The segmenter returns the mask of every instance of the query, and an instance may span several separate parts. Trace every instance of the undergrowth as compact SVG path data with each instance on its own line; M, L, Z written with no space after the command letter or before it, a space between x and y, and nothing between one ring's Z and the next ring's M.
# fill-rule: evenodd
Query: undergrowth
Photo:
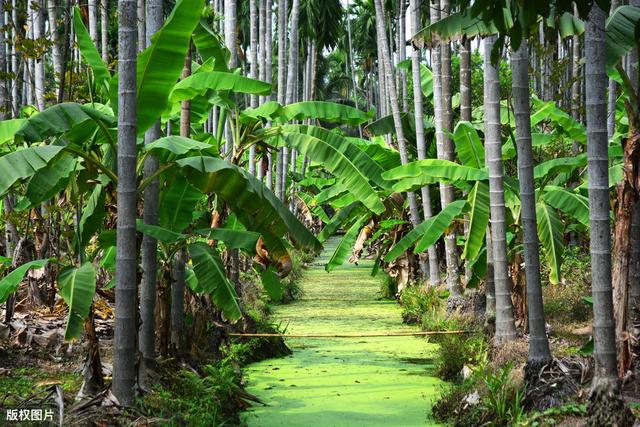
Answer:
M244 406L243 393L240 384L240 376L228 358L213 365L203 365L199 367L199 372L189 369L178 369L174 366L168 366L163 370L161 381L152 390L141 399L140 405L141 411L149 416L163 419L162 425L173 426L225 426L238 424L238 410Z

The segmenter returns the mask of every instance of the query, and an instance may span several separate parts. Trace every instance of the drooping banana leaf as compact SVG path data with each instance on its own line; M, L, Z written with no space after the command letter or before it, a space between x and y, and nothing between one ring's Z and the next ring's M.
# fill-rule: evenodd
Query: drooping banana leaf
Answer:
M546 121L550 122L554 127L556 131L565 134L570 140L579 142L584 145L586 142L586 129L583 125L557 106L553 101L546 102L533 97L533 108L531 116L531 123L533 128L540 123Z
M426 251L427 248L435 244L451 225L452 221L466 210L467 204L466 200L458 200L448 205L440 212L429 220L427 221L432 221L426 229L420 240L415 247L415 251L418 253Z
M40 259L42 260L37 260L26 263L18 267L5 276L0 282L0 304L5 303L10 295L17 290L20 283L29 269L36 268L43 268L49 261L49 259Z
M357 138L347 138L352 144L356 145L385 170L391 169L401 165L400 155L398 151L391 148L379 137L368 140Z
M192 139L175 135L164 137L144 146L145 151L152 152L167 151L177 155L184 155L190 152L199 151L207 151L213 148L210 144Z
M534 167L534 179L543 179L558 173L569 173L577 168L586 166L587 159L585 153L574 157L556 158L539 164Z
M325 266L325 271L330 272L332 271L337 267L343 264L349 256L360 231L365 223L369 218L369 214L361 217L351 225L349 229L340 241L330 259Z
M431 184L442 181L455 182L464 182L486 180L488 179L488 173L485 168L479 169L460 165L451 161L438 159L428 159L412 162L398 167L388 171L382 175L384 179L391 181L397 181L393 186L394 191L400 192L418 189L425 185Z
M538 200L536 205L537 227L539 238L543 248L546 259L550 269L549 279L552 284L558 284L560 281L560 275L562 259L564 250L563 240L563 225L561 219L553 207L548 205L542 200Z
M147 224L143 223L141 219L136 219L136 227L137 231L149 236L153 238L162 243L170 245L179 241L185 240L188 236L184 234L179 233L157 225Z
M180 233L191 224L196 205L203 197L202 192L196 188L181 174L177 174L165 189L161 192L159 208L159 216L158 225L169 230Z
M424 97L428 99L433 95L433 75L431 70L425 65L421 63L420 66L420 71L421 89ZM407 59L398 63L397 67L406 70L410 73L412 70L412 66L411 59Z
M347 189L340 181L332 186L324 189L317 194L314 198L315 203L321 205L326 203L330 203L331 201L348 193Z
M470 205L469 226L464 248L462 258L468 260L472 260L477 257L484 244L486 234L486 230L489 219L489 211L490 207L489 200L489 188L486 182L482 181L477 181L473 189L469 194L467 199Z
M58 275L58 282L60 286L59 293L69 308L69 312L65 332L65 340L70 340L79 338L83 333L84 320L89 314L96 288L96 276L94 268L91 262L87 262L79 267L68 267L60 271Z
M260 95L269 95L272 86L269 83L235 74L225 72L213 71L194 74L182 80L176 84L171 93L170 98L171 103L193 99L199 96L203 96L211 91L231 91L236 93L240 93Z
M589 219L589 202L588 198L577 193L560 187L555 187L547 186L542 197L547 204L557 209L574 218L588 228L590 224Z
M364 112L351 106L332 102L318 101L304 101L284 106L277 119L283 123L293 120L297 120L314 119L328 122L352 125L356 126L364 123L370 120L373 116L373 112Z
M16 204L15 209L19 211L36 206L51 198L62 190L67 185L70 174L78 167L76 158L66 153L62 153L51 160L47 166L37 171L30 179L26 190L25 197Z
M283 295L282 284L276 270L271 266L261 273L261 281L264 289L272 300L277 302L281 300Z
M476 129L471 123L464 121L460 121L456 126L454 130L453 136L456 152L461 163L465 166L480 169L485 166L484 148Z
M326 143L331 145L349 159L359 169L361 173L378 186L384 189L390 189L389 183L382 178L382 173L385 171L363 151L357 146L351 143L349 139L345 138L338 134L317 126L299 125L290 125L284 127L285 132L295 132L312 136L322 140Z
M143 51L139 55L137 63L137 134L141 135L154 124L167 107L169 95L180 76L184 65L184 59L189 48L192 34L200 20L205 0L178 0L173 10L160 30L152 36L150 45Z
M479 35L483 36L495 34L498 32L493 23L483 21L481 16L472 16L469 11L453 13L446 17L426 27L417 33L413 38L422 40L429 44L435 35L440 40L454 40L464 36L471 38Z
M484 246L479 253L476 258L469 265L470 270L471 268L472 275L469 281L466 285L465 288L469 289L476 288L482 280L486 280L487 268L487 255L486 246Z
M640 8L633 6L619 6L609 17L606 22L605 42L606 64L608 69L614 68L617 63L634 48L637 48L638 32L640 25Z
M57 136L70 131L79 125L86 122L91 122L95 124L95 129L100 128L104 131L117 125L115 118L104 113L88 105L83 105L69 102L52 106L37 114L30 117L16 133L16 137L24 140L28 142L40 142L52 137Z
M250 254L255 255L256 251L256 244L260 236L260 233L244 230L238 230L226 228L212 228L214 229L197 230L198 233L205 234L211 239L224 242L225 246L232 249L240 249Z
M37 146L33 147L23 148L4 156L0 157L0 195L4 195L15 183L33 176L36 172L45 167L61 152L64 147L58 146Z
M76 6L73 10L73 26L79 50L83 58L90 66L93 72L95 85L98 90L108 94L108 86L111 76L87 30L82 19L80 9Z
M327 223L323 229L318 236L318 240L323 243L337 231L350 216L360 205L360 203L354 203L341 209L331 218L331 222Z
M253 176L244 170L221 159L209 157L190 157L176 161L183 168L189 181L197 188L205 194L216 194L225 201L241 222L250 230L260 232L263 236L267 233L271 233L276 236L282 236L287 232L298 247L317 251L321 250L321 244L275 195Z
M94 234L103 224L106 213L105 206L105 195L102 185L98 184L94 188L83 211L80 221L80 228L81 244L86 245Z
M27 119L10 119L8 120L0 121L0 145L13 141L16 134L19 129L26 123Z
M351 159L344 155L341 151L322 139L310 135L302 134L295 132L283 131L282 136L286 144L290 147L295 149L300 153L321 164L331 173L339 179L340 179L349 192L375 213L379 214L385 210L384 206L377 192L369 183L369 179L354 163Z
M193 262L193 269L198 282L198 288L201 288L203 292L210 295L218 308L220 308L226 317L231 320L236 320L240 318L242 314L238 302L238 298L234 287L227 277L224 268L222 261L217 253L205 243L199 242L188 245L188 250Z
M215 60L214 61L213 71L228 71L228 63L230 54L223 41L218 34L215 33L204 19L201 19L194 31L192 37L197 50L204 61L211 59Z
M392 247L389 252L385 255L384 260L391 263L409 249L419 239L421 239L420 244L422 250L434 244L449 226L453 218L462 212L467 202L464 200L459 200L450 204L438 214L423 222L414 228ZM415 252L420 252L417 247Z

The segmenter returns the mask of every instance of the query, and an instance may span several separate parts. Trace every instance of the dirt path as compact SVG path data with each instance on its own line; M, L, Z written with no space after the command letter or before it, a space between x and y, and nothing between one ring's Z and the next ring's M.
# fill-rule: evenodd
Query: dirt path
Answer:
M289 426L323 427L334 426L346 427L367 426L415 426L436 425L428 416L430 406L441 390L441 381L431 376L433 370L432 359L434 347L421 338L409 337L383 337L348 339L292 339L287 342L294 352L290 357L265 361L246 367L248 391L260 397L268 406L256 406L247 413L246 422L251 427ZM323 268L338 241L333 239L325 245L327 249L302 278L303 297L290 304L277 307L274 318L287 326L287 333L296 334L323 333L347 333L393 331L413 331L416 330L401 323L401 309L395 302L379 300L379 279L370 277L372 262L366 260L358 266L346 265L327 275Z

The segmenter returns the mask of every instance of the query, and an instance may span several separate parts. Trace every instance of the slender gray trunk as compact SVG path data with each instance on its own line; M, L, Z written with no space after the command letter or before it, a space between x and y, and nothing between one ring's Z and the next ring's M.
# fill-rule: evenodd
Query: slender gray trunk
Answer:
M580 62L581 58L580 51L580 36L575 34L572 38L572 66L571 68L572 72L571 79L572 77L571 96L571 114L574 119L580 121L580 116L581 97L580 92L581 84L580 73ZM580 153L580 144L578 141L574 141L572 147L572 152L575 157ZM574 5L574 14L578 16L577 6Z
M591 8L586 26L585 47L585 81L588 173L591 266L592 270L593 328L595 369L588 408L589 425L633 425L632 417L621 396L620 383L617 376L617 354L612 285L611 235L610 224L610 199L608 173L607 103L606 93L607 79L605 64L605 13L595 2Z
M376 15L376 19L377 37L378 43L381 47L383 72L388 90L389 99L392 111L400 156L402 165L408 163L408 158L405 135L402 126L397 94L389 53L387 36L385 30L384 10L382 5L381 0L374 0ZM415 194L412 192L407 192L407 196L409 203L410 219L414 227L419 224L419 216Z
M414 118L416 129L416 139L418 160L422 160L426 158L426 147L424 131L424 125L423 96L421 87L420 66L420 50L415 46L412 51L412 74L414 105ZM428 248L428 266L429 282L431 286L437 286L440 282L440 276L438 259L435 244ZM424 186L421 190L423 213L423 219L426 220L432 216L432 211L429 186ZM413 20L413 29L420 29L420 7L419 0L415 0L410 7L411 11L410 16Z
M616 112L617 84L617 83L613 78L609 78L608 85L608 97L607 120L607 136L610 140L615 132L616 126L615 114ZM611 0L610 11L613 12L621 3L617 0Z
M137 124L136 113L136 73L137 39L136 0L118 0L119 25L118 38L118 66L119 76L118 99L118 159L117 220L116 291L113 380L113 392L120 404L127 406L134 404L135 394L136 333L137 291L136 269L137 263L136 234L136 201L137 197L136 178L136 128Z
M588 167L589 184L590 228L592 271L592 288L594 319L594 353L596 364L596 375L600 377L616 377L616 351L612 295L609 186L608 175L608 144L606 124L607 111L606 100L607 77L605 73L604 23L605 13L595 4L591 10L587 24L585 45L586 51L586 95Z
M98 10L97 0L88 0L87 5L88 14L89 28L88 27L90 37L95 45L98 46ZM143 45L144 44L139 41L139 44ZM144 37L144 33L142 33L142 37ZM140 16L137 17L140 19Z
M492 235L496 308L496 329L495 340L497 345L516 339L516 334L511 296L511 286L509 276L506 236L506 213L504 196L502 150L500 116L500 92L498 72L497 67L491 63L491 52L497 36L485 37L484 52L484 108L486 161L489 172L490 211Z
M250 53L250 77L256 79L258 78L258 51L259 47L258 38L258 7L257 2L260 0L249 0L250 8L250 45L249 49ZM255 145L251 145L249 151L249 173L256 175L256 149ZM250 106L255 109L258 105L258 95L251 95L250 100Z
M57 21L58 17L56 0L47 0L47 7L50 35L50 40L52 44L52 58L56 84L55 88L57 89L60 82L62 71L62 55L60 43L60 38L58 32L58 26Z
M523 239L529 331L530 335L528 363L538 368L552 359L546 334L540 274L539 241L537 231L535 188L533 172L534 162L531 134L531 124L528 61L528 45L524 38L518 50L513 52L511 57L512 79L512 94L516 127L516 142L520 189L521 211L523 230Z
M43 56L34 60L35 68L35 95L37 106L40 111L44 110L45 106L45 79L44 56ZM43 38L43 31L44 29L42 0L32 0L32 4L36 7L32 9L33 17L33 36L35 40L39 40Z
M19 111L19 76L18 57L16 45L17 37L17 6L18 8L17 0L11 0L11 17L12 23L16 26L12 26L11 60L11 66L14 77L11 92L11 99L13 114L14 117L18 117Z
M7 68L7 64L5 30L4 32L5 24L5 14L3 10L0 10L0 26L3 30L0 33L0 71L2 74L0 77L0 120L4 120L10 116L9 89Z
M137 9L138 31L138 50L141 51L146 47L146 28L145 5L145 0L137 0ZM94 36L90 37L95 40Z
M142 276L140 302L140 313L141 319L139 345L139 349L144 359L153 359L155 355L155 318L157 275L158 266L157 259L157 240L144 233L141 247L142 257ZM158 221L159 195L159 179L154 179L144 190L143 199L144 203L143 222L150 225L156 225ZM163 7L162 0L146 0L146 42L150 44L151 36L160 29L163 23ZM149 155L145 158L144 169L144 177L148 178L156 172L159 166L157 156ZM149 144L161 137L161 124L159 120L145 133L145 144Z
M109 63L109 43L108 39L109 35L108 33L109 25L109 16L108 12L109 4L109 0L101 0L101 4L100 8L101 14L101 54L103 62L108 65Z
M286 103L286 69L287 15L288 2L285 0L278 0L278 69L277 73L278 77L277 84L277 101L283 105ZM275 175L275 192L278 198L283 199L284 195L284 190L282 181L283 169L283 163L286 156L286 148L276 150L275 163L276 172Z
M434 41L431 52L433 76L433 89L434 111L436 130L436 137L437 157L441 159L454 160L452 141L448 134L452 127L451 88L451 57L449 44L438 41ZM458 257L455 232L451 231L444 236L447 273L447 287L452 297L456 297L462 295L462 288L460 284L458 265ZM430 11L431 22L437 22L442 17L448 16L449 2L445 0L442 3L438 0L432 0ZM454 187L450 184L440 183L440 196L442 209L455 200Z
M472 118L471 91L471 63L470 40L465 38L460 44L460 120L471 122ZM469 283L473 272L469 266L469 260L465 260L465 283ZM469 222L469 216L465 214L464 230L465 236L468 232Z
M237 32L237 4L236 0L224 0L224 36L225 44L228 49L230 54L229 63L229 68L232 69L238 66ZM233 154L233 148L234 142L232 138L232 134L228 116L225 125L225 156L229 159Z

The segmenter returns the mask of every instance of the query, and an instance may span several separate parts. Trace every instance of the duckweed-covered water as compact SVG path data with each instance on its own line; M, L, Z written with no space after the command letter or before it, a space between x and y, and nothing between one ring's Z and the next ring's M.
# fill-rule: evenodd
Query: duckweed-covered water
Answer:
M268 360L248 366L246 372L249 392L258 396L267 406L256 405L245 415L247 424L252 427L289 426L327 427L332 426L405 426L425 426L438 425L429 417L430 407L441 391L442 382L433 376L432 358L436 347L423 339L409 336L344 339L289 339L288 343L294 354L285 358ZM323 267L335 248L338 240L333 239L326 243L326 251L306 272L301 282L304 294L300 300L276 308L274 318L288 326L286 332L292 334L330 333L407 332L416 328L402 324L400 307L394 301L379 300L380 279L370 276L372 261L363 260L358 266L348 264L327 274Z

